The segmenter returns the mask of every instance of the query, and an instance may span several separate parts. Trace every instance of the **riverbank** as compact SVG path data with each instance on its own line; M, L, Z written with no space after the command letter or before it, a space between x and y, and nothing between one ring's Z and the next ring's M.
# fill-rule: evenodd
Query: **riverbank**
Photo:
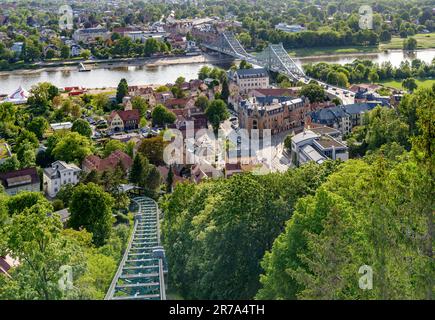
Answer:
M17 75L30 75L48 71L46 72L67 71L77 71L79 63L83 63L88 69L105 69L120 68L132 66L141 66L154 67L175 65L184 64L191 64L208 63L212 64L229 63L235 59L231 57L225 58L221 56L202 53L202 54L195 56L187 56L183 55L175 56L164 56L154 57L132 58L112 59L96 60L82 60L50 62L41 63L33 65L29 68L18 69L7 71L0 71L0 76Z

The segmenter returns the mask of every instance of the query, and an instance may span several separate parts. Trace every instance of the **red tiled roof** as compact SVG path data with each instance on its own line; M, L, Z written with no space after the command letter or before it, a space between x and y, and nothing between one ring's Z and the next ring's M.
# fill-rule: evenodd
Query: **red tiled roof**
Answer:
M135 109L131 110L122 110L112 111L111 116L110 114L109 120L112 121L115 115L118 114L123 121L123 122L135 120L139 122L140 118L140 115L139 110Z
M284 88L266 88L264 89L254 89L253 91L259 92L261 94L267 96L281 96L290 95L294 94L296 90Z
M84 159L82 167L87 169L91 171L91 170L95 170L100 172L115 169L119 162L125 170L129 170L133 164L133 160L125 153L120 150L116 150L105 159L101 159L100 157L93 155L88 156Z
M190 100L190 98L175 98L173 99L169 99L165 102L165 106L168 107L181 106L185 107Z

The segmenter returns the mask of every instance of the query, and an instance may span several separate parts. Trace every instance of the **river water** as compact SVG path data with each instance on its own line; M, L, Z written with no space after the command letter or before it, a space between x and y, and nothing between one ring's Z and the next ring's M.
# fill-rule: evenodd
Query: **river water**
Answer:
M76 70L68 70L47 69L42 71L20 72L15 72L0 76L0 94L8 94L12 92L20 86L28 90L35 84L46 81L50 82L59 87L78 86L93 88L116 87L121 78L125 78L129 85L162 84L170 83L175 81L177 77L182 76L189 80L196 78L199 70L205 65L212 66L208 63L192 63L190 64L179 64L155 66L134 66L111 68L95 69L90 72L79 72ZM405 54L401 51L390 51L386 53L364 54L357 55L355 54L315 57L310 57L299 59L295 58L296 64L314 63L322 61L343 64L351 62L355 59L369 59L380 64L385 61L390 61L394 66L398 66L402 61L406 60L410 61L417 58L429 63L435 58L435 49L421 50L411 56ZM220 67L229 67L229 64L225 64Z

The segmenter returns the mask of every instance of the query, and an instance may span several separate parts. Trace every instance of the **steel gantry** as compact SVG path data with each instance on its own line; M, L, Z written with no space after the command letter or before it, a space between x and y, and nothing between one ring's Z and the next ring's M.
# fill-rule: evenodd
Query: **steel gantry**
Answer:
M146 197L139 197L132 199L139 207L135 217L134 228L122 260L104 300L166 300L166 294L164 276L167 271L163 248L160 242L159 213L159 209L155 201Z

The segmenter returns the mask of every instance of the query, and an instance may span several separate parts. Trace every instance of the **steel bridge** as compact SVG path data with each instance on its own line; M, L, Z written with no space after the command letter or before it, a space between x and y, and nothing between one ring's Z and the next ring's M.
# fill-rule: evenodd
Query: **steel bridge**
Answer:
M164 251L160 241L159 214L159 209L155 201L146 197L137 197L132 199L138 206L138 211L135 216L134 228L125 252L116 274L106 295L104 300L166 300L165 279L165 275L167 272L167 265L164 256Z
M232 32L223 32L218 38L217 40L211 43L201 43L205 48L232 56L239 59L245 60L250 63L266 68L272 71L282 73L286 75L292 80L297 81L307 77L303 71L293 60L288 54L281 44L271 44L260 53L254 56L246 52L246 51L234 35Z
M280 73L289 77L289 79L295 82L301 81L305 83L308 83L313 80L326 89L327 94L333 97L338 97L345 104L349 104L354 103L354 98L347 95L347 89L330 85L321 81L308 77L289 55L282 44L271 44L261 52L255 55L249 54L240 43L232 32L224 32L219 35L215 41L200 44L205 48L234 57L234 58L244 60L250 63L267 69L271 71Z

